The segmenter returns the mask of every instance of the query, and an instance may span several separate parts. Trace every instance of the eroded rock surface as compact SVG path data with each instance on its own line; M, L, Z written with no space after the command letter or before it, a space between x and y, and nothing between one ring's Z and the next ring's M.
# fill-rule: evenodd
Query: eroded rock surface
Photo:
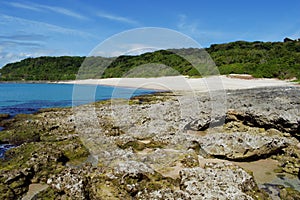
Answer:
M251 175L250 175L242 169L234 165L227 163L207 163L204 168L199 167L193 168L187 168L180 171L180 189L174 190L167 190L163 191L157 190L149 192L146 190L138 194L138 199L204 199L239 199L250 200L258 198L265 198L264 194L259 191L257 186Z
M215 157L219 157L224 158L231 160L251 160L266 157L280 152L281 150L289 145L289 142L294 143L286 138L278 136L272 136L262 135L244 132L235 132L233 133L226 133L228 134L220 133L209 134L205 136L197 138L198 143L206 153Z
M268 195L259 190L250 172L229 163L207 164L203 167L199 164L199 158L217 158L232 161L245 162L267 158L279 160L278 170L297 176L299 172L299 125L300 91L298 87L285 87L283 88L264 88L216 93L180 93L176 94L166 93L137 97L129 101L119 100L96 103L77 107L73 109L47 109L33 115L19 115L12 119L4 120L0 123L7 128L0 133L0 142L21 145L8 151L5 158L0 165L0 199L21 199L26 193L31 183L49 184L48 188L35 195L36 199L141 199L268 199ZM282 188L281 196L298 196L297 191Z
M181 189L186 192L190 195L192 199L198 198L205 199L213 199L223 197L230 199L254 199L246 193L257 192L257 187L254 181L252 176L240 168L231 164L219 163L217 164L209 163L203 168L197 168L185 169L180 172L181 180Z

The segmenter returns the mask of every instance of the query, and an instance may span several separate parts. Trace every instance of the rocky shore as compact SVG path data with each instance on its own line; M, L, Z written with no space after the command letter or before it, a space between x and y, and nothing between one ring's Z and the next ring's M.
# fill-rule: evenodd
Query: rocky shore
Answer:
M300 88L296 86L286 86L238 90L216 91L209 93L192 92L164 93L135 97L128 101L124 100L104 101L72 108L46 109L32 115L18 115L13 118L0 117L0 125L6 129L0 132L1 144L10 143L18 146L7 151L4 158L0 163L0 199L183 199L300 199L300 191L299 171L300 165L300 147L299 143L300 125Z

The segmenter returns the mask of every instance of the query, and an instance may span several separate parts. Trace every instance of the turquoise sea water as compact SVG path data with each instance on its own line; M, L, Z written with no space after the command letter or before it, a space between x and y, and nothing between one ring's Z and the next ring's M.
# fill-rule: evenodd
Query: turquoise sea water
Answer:
M92 102L100 100L105 100L113 98L122 98L129 99L130 97L145 94L154 93L154 90L150 90L127 88L104 86L83 85L61 84L41 84L33 83L35 84L7 83L0 83L0 113L6 113L12 116L23 113L27 114L35 112L42 108L59 107L69 107L73 105L78 105ZM3 158L5 151L6 151L14 146L7 144L0 144L0 158ZM0 131L3 129L0 126Z
M74 105L78 105L91 102L100 100L104 100L114 98L125 98L127 99L133 96L152 93L156 91L152 90L138 89L129 88L125 88L106 86L81 85L63 84L36 84L38 83L31 84L9 83L0 83L0 113L6 113L12 116L22 113L33 113L37 111L42 108L59 107L65 107Z

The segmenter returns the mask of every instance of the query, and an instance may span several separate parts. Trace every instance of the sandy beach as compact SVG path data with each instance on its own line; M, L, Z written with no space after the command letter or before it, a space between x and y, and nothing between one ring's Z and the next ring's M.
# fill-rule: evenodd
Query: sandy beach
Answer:
M57 83L70 84L84 84L101 85L112 86L127 87L140 88L160 90L181 91L204 91L202 92L227 89L242 89L263 87L278 86L291 86L296 84L292 82L283 80L262 78L260 79L246 79L242 78L230 77L223 75L218 76L214 76L202 78L190 78L183 76L174 76L154 78L119 78L97 79L76 80L72 81L61 81Z

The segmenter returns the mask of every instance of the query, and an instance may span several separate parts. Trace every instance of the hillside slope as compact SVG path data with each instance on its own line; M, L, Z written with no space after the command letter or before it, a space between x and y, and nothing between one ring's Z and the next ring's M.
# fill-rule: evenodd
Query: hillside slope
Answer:
M201 63L196 67L200 69L200 73L185 59L178 55L183 55L187 56L189 61L193 62L200 57L205 57L206 61L208 53L216 65L221 74L228 74L232 73L245 74L250 74L255 77L274 78L284 79L295 78L300 79L300 40L292 40L287 38L282 42L252 42L240 41L223 44L215 44L205 49L183 49L161 50L143 54L136 56L120 56L116 58L90 57L87 59L84 57L72 57L68 56L56 57L48 57L28 58L21 61L9 64L0 69L1 76L0 81L27 80L48 80L52 81L59 80L74 80L80 68L80 78L103 78L122 77L126 75L135 77L140 76L145 77L163 75L165 76L178 74L192 76L200 76L212 74L216 74L216 72L212 72L206 68L205 64ZM139 72L135 74L129 74L132 70L143 65L147 65L149 70ZM105 70L100 68L105 66Z

